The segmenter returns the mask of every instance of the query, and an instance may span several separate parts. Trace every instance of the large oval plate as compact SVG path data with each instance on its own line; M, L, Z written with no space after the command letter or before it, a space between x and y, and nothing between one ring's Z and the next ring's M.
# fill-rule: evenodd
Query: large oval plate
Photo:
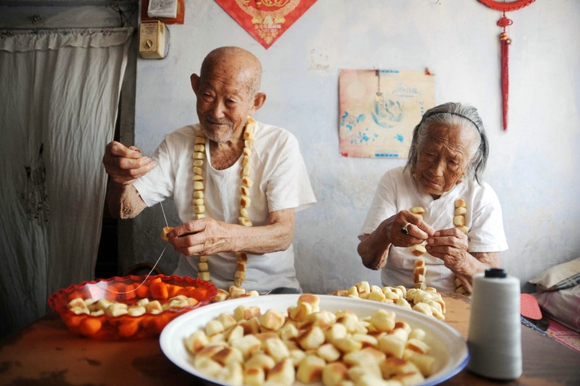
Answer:
M366 300L326 295L317 295L320 299L320 309L335 312L341 310L349 310L357 314L360 318L372 315L379 308L395 312L398 320L406 321L412 328L423 328L426 333L425 341L431 348L431 353L435 358L435 371L421 386L438 384L457 374L467 365L469 358L469 353L466 341L458 331L443 322L415 311L397 306ZM225 385L215 379L202 374L193 365L193 357L185 348L184 341L191 333L204 327L207 323L222 313L233 314L234 309L240 305L259 306L263 313L270 309L286 312L289 306L295 306L300 295L266 295L268 296L242 298L211 304L178 317L169 323L163 330L160 336L160 345L163 352L175 365L201 379L213 384ZM299 381L294 385L303 385Z

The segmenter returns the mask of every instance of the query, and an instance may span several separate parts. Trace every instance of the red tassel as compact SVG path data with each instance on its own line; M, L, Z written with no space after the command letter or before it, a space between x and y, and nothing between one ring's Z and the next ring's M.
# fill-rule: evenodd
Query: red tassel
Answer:
M500 34L501 56L501 79L502 97L503 119L503 125L504 131L507 131L508 125L508 108L509 86L509 46L511 41L505 32Z

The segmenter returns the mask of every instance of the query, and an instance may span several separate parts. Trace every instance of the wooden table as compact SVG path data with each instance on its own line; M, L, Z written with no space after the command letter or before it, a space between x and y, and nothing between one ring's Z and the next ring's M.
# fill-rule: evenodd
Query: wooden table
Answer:
M154 385L169 384L173 386L184 385L200 385L199 380L176 366L165 357L160 348L158 339L113 342L92 340L79 337L69 332L56 313L51 313L24 329L0 340L0 385L26 385L31 384L68 385L90 384L95 385ZM492 384L515 385L580 385L580 353L573 350L527 327L522 326L523 376L511 382L495 382L478 377L465 370L442 384L446 385L483 385ZM445 294L444 298L447 307L446 322L455 328L466 338L468 330L470 310L469 299L457 294Z

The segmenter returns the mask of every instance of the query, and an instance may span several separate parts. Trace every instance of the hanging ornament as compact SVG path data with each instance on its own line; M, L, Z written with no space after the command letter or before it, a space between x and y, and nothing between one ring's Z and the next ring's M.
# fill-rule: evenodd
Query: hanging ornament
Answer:
M220 6L266 49L267 49L296 21L317 1L315 0L214 0Z
M509 2L499 2L495 0L477 0L481 3L495 10L502 11L502 17L498 20L497 25L502 27L502 32L499 37L500 38L501 70L502 107L503 113L503 125L504 131L507 131L508 125L508 108L509 86L509 46L512 42L506 31L506 27L513 24L512 20L506 17L505 12L517 10L527 6L536 0L517 0Z

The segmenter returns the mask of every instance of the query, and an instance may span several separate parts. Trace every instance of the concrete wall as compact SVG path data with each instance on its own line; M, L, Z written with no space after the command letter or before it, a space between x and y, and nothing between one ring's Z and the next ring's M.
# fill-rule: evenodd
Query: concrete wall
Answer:
M298 138L318 201L316 206L297 214L294 240L298 276L304 290L325 293L338 288L346 288L362 280L380 285L379 273L364 269L356 252L358 234L380 177L388 169L404 164L406 160L353 159L340 156L338 146L338 77L340 69L375 69L423 70L427 67L435 74L436 102L459 101L474 105L479 109L490 139L491 153L485 178L495 189L502 203L509 250L501 254L502 265L524 282L550 266L580 256L580 210L578 168L580 164L580 71L580 2L573 0L536 1L526 8L507 14L514 22L508 31L513 43L510 48L510 126L508 132L502 131L498 27L495 23L502 15L476 1L454 0L319 0L267 51L212 0L186 0L184 25L169 25L170 47L168 58L161 60L137 60L135 144L150 155L166 133L184 125L197 122L194 106L195 98L189 83L190 74L198 71L204 56L217 46L234 45L250 50L262 61L264 69L262 89L269 95L265 105L256 115L256 119L287 128ZM164 222L160 206L149 209L132 222L134 256L121 262L126 266L141 260L156 261L165 245L158 237ZM167 250L161 260L162 268L170 273L175 264L175 252ZM171 202L163 204L171 226L179 223Z

